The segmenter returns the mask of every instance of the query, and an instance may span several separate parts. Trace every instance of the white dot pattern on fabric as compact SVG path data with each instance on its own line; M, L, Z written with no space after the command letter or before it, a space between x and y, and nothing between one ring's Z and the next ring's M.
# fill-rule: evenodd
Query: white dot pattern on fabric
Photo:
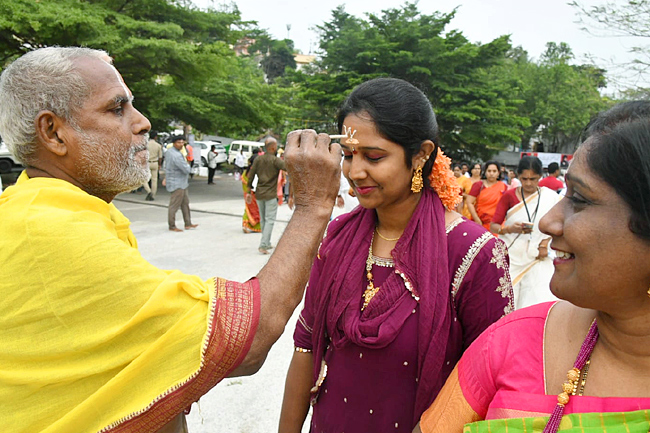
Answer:
M373 410L371 408L369 411L370 414L373 414Z
M397 423L395 423L395 428L398 428L399 424Z
M450 363L450 361L448 361L447 360L446 365L449 365Z
M408 362L406 361L402 364L405 366L409 365L408 364Z
M346 404L347 402L347 398L343 397L345 398L343 399Z
M413 309L412 312L413 314L416 313L416 309Z
M359 357L362 358L363 358L363 353L360 353Z

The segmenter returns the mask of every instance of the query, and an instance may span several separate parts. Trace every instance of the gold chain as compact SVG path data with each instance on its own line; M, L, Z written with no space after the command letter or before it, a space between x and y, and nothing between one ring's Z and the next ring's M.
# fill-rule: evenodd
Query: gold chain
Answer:
M401 235L399 237L395 238L388 238L384 236L378 231L378 227L376 227L376 232L379 236L381 238L386 241L393 242L393 241L397 241L400 239Z

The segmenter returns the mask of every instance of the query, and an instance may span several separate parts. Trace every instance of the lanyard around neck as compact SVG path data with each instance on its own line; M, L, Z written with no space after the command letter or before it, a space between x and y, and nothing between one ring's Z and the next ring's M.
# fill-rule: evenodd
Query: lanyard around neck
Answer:
M532 219L529 211L524 194L524 192L523 187L520 187L520 191L522 198L523 203L528 217L528 221L531 223L534 223L539 207L541 199L541 192L540 192L539 188L537 188L538 196L537 204L532 216Z

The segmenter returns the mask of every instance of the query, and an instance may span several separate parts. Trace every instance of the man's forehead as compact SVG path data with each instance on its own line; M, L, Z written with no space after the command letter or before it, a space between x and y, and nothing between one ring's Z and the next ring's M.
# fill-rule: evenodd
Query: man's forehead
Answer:
M86 57L75 60L75 65L87 83L91 87L93 92L102 93L108 92L117 94L132 99L132 94L130 90L126 85L121 75L118 71L110 62L110 58L102 59L89 57Z

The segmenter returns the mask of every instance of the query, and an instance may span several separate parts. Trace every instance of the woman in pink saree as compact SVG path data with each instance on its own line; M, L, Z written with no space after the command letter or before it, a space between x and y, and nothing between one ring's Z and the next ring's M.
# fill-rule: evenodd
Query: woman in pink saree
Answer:
M567 195L540 220L540 230L552 238L551 247L556 253L551 290L561 301L536 305L517 311L493 325L475 341L465 353L434 403L423 415L416 433L544 432L635 433L650 430L650 256L650 101L623 103L598 116L587 129L587 139L575 154L567 175ZM619 175L624 167L627 176Z

